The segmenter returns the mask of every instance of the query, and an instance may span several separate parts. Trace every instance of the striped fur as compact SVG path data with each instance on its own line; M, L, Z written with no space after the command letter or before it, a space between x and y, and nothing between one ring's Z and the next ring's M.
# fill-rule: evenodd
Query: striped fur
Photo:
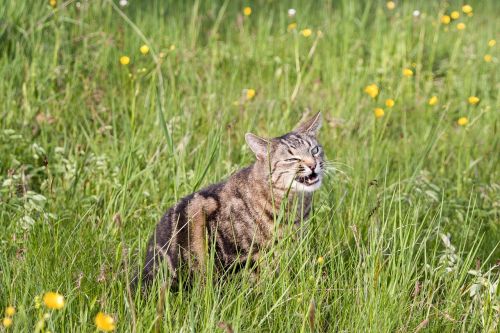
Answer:
M143 286L149 284L154 278L163 261L167 266L174 285L176 282L180 265L186 266L191 273L203 273L209 255L208 250L213 246L216 250L215 256L218 267L224 269L236 264L245 264L247 259L254 263L258 258L260 251L270 246L275 236L275 217L282 206L290 207L284 213L295 213L289 209L299 199L295 223L299 223L308 216L311 206L312 192L319 188L323 177L324 161L323 149L315 137L322 121L319 113L293 131L278 138L264 139L251 134L246 134L246 141L256 156L256 162L230 176L226 181L212 185L185 197L167 211L157 226L155 231L148 244L146 259L142 275Z

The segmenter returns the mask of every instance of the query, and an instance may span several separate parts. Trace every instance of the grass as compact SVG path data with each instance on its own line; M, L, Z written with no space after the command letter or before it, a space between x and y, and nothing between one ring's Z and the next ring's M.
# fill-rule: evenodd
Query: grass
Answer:
M118 331L265 332L416 332L497 331L499 323L500 162L499 157L498 46L487 46L498 32L499 3L495 1L471 1L474 16L465 16L458 1L398 2L391 12L382 1L295 2L296 18L288 18L286 4L262 0L253 2L226 2L132 1L124 8L109 1L60 2L56 11L45 2L8 1L0 7L0 278L0 312L10 305L17 307L12 326L4 331L27 332L44 323L43 332L95 331L94 318L100 310L115 317ZM244 132L274 137L292 129L307 109L323 111L325 122L320 136L328 158L337 165L337 172L329 176L315 197L314 212L298 237L287 236L265 257L258 282L251 282L247 271L219 278L210 273L195 280L192 290L164 294L158 285L147 300L127 291L127 282L142 262L147 239L164 211L184 195L219 180L252 161L252 155L244 143ZM66 296L63 310L48 310L34 300L50 290ZM458 9L466 30L456 30L457 20L443 26L439 15ZM364 92L364 88L375 82L381 91L374 100ZM375 118L373 108L384 107L384 117ZM396 100L393 109L383 105L387 97ZM138 49L148 43L151 52L143 56ZM122 55L131 57L128 66L118 63ZM247 101L246 89L254 89L257 95ZM480 97L477 105L468 104L468 96ZM429 97L438 96L438 105L428 106ZM242 14L245 5L253 7L250 17ZM402 76L404 67L413 70L413 77ZM287 25L297 21L297 30L287 32ZM313 31L308 38L299 33L307 27ZM467 117L468 125L458 126L459 117ZM487 53L493 56L492 63L482 60Z

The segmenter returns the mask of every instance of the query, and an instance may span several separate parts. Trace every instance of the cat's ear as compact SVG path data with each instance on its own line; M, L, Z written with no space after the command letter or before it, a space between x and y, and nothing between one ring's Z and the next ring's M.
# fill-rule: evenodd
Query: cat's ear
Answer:
M247 133L245 136L245 139L248 145L255 155L258 160L264 160L268 154L268 148L271 142L263 138L257 136L251 133Z
M294 130L295 132L307 134L311 135L316 136L320 128L322 123L322 119L321 112L317 112L313 117L302 123Z

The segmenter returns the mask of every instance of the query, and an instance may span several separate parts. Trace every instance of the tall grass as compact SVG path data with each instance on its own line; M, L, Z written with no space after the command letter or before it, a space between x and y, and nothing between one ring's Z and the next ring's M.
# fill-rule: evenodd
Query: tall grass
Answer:
M46 331L95 331L94 317L100 310L115 317L118 331L336 332L497 331L499 311L500 168L499 157L498 46L487 46L498 32L498 1L472 1L473 17L463 14L460 1L397 2L393 11L380 1L294 2L296 17L288 17L286 3L263 1L247 2L130 1L125 8L111 1L61 1L54 10L47 2L9 1L0 6L0 255L0 311L10 304L17 308L10 331L29 332L42 321ZM276 136L291 130L307 110L322 110L325 120L320 136L333 169L314 199L313 217L295 233L291 231L262 259L258 280L252 279L250 270L222 276L213 273L213 252L205 276L198 276L190 289L167 293L159 280L148 299L132 293L126 286L143 260L146 241L164 211L184 195L223 178L254 159L243 138L247 130L265 136ZM50 290L64 294L66 303L62 310L48 310L34 299ZM440 15L459 10L462 17L446 26L440 23ZM377 84L381 93L373 100L363 91L371 83ZM385 117L374 118L373 108L384 107ZM142 56L138 47L148 43L151 52ZM393 109L383 105L387 97L396 100ZM480 97L480 104L469 105L468 96ZM120 65L119 57L130 56L130 65ZM466 127L456 124L460 116L469 118ZM401 75L404 67L414 71L412 78ZM438 105L428 106L429 97L438 96ZM244 5L253 8L251 16L243 16ZM256 96L247 100L246 90L255 89ZM456 30L457 21L466 23L466 30ZM287 32L287 26L296 21L297 29ZM306 28L313 29L310 37L300 34ZM493 62L483 61L485 54L492 54Z

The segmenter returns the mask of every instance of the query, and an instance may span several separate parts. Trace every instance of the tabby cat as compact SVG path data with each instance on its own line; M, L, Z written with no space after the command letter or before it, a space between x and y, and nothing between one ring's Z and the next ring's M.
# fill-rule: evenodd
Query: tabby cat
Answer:
M207 187L185 197L167 211L158 224L155 231L148 244L145 264L142 273L142 286L147 286L155 277L162 262L166 262L172 284L177 282L179 268L181 264L186 266L191 274L203 272L209 255L207 250L214 247L217 267L224 269L236 264L244 265L248 259L253 263L258 259L260 251L272 245L276 231L275 218L280 208L285 204L300 200L300 207L294 209L296 225L308 217L311 207L312 192L319 188L323 179L325 162L322 146L317 142L317 134L321 124L321 114L317 113L314 117L303 123L291 132L277 138L265 139L250 133L245 134L246 142L256 157L256 161L251 165L234 173L225 181Z

